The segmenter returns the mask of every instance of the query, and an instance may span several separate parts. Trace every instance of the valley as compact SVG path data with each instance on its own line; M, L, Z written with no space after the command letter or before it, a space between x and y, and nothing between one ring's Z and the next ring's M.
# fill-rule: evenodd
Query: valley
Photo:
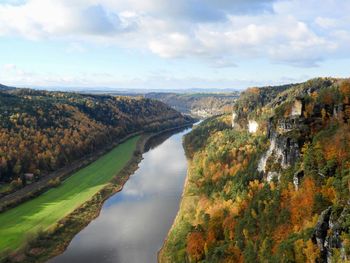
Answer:
M350 263L350 0L204 0L116 0L0 0L0 263Z
M1 118L2 126L1 131L3 140L0 145L2 160L1 172L3 189L9 189L2 192L0 220L1 225L0 230L0 262L15 261L42 262L62 252L74 236L97 216L104 201L114 193L120 191L129 177L137 168L146 147L151 139L171 130L189 126L194 120L183 116L162 103L143 99L134 99L125 97L95 96L8 88L4 88L0 94L2 113ZM85 105L93 101L101 110L100 116L96 108L91 112ZM50 155L50 159L35 159L41 156L41 151ZM144 112L131 116L126 115L136 110ZM85 150L83 144L82 138L88 139ZM14 148L12 152L6 152L10 145ZM82 162L77 166L72 166L74 161ZM63 172L55 172L62 166ZM58 111L60 119L53 114ZM28 172L32 172L31 179L28 178ZM74 142L73 135L78 141ZM77 156L81 160L74 160ZM12 180L9 184L5 182Z
M96 262L157 262L157 253L162 244L178 210L180 200L186 175L187 165L186 159L182 145L182 137L192 130L188 128L167 133L155 138L148 143L149 150L145 152L138 168L124 186L123 190L112 196L105 202L98 217L82 231L75 236L65 252L49 261L50 263L79 262L91 263Z
M237 90L236 92L224 93L214 93L216 92L206 93L158 93L155 92L151 93L146 93L144 96L147 98L155 99L165 103L181 113L197 118L202 119L221 114L231 112L233 103L239 97L239 93Z
M162 103L147 99L150 106L155 102L168 111L168 122L152 121L149 128L129 130L129 135L110 151L92 160L85 167L57 182L44 191L29 197L29 201L22 200L0 213L0 226L2 260L37 262L60 262L79 261L90 262L114 260L128 261L146 258L150 262L155 261L158 252L158 262L328 262L346 262L349 256L350 229L348 224L349 176L350 159L349 134L350 83L348 79L319 78L296 84L246 89L231 105L231 110L223 110L195 125L192 130L177 134L175 128L190 126L194 119L183 116ZM22 112L15 124L10 117L8 123L13 131L21 125L27 125ZM151 228L147 231L121 233L146 222ZM35 92L7 89L2 92L8 95ZM84 101L85 97L99 100L101 95L73 95ZM153 218L149 212L159 209L163 212L161 217ZM138 214L139 206L147 205L151 210ZM12 168L13 181L22 177ZM125 97L117 99L129 101L146 99ZM162 158L172 159L170 169ZM173 181L166 176L179 176L179 180ZM110 101L114 97L103 95L103 100ZM42 177L39 182L49 175L38 173ZM155 241L145 246L146 239ZM23 189L36 183L30 181ZM108 231L102 227L108 222ZM120 226L113 226L117 221ZM143 111L147 113L148 105Z

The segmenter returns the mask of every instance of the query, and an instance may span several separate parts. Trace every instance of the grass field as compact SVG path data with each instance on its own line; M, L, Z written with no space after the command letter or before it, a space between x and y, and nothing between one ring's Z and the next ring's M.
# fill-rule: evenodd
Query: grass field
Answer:
M139 135L126 141L88 166L80 170L71 176L58 187L51 189L38 197L0 214L0 252L8 249L15 250L25 243L29 235L33 236L41 230L46 230L54 225L58 221L73 211L89 199L106 185L126 164L133 155Z

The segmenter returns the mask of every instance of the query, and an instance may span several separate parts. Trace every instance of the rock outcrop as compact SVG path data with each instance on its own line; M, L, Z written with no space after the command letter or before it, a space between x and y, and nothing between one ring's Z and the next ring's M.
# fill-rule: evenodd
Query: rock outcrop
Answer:
M263 174L269 182L272 178L277 176L279 178L280 169L285 169L295 164L300 156L301 144L298 137L292 136L294 130L300 131L301 125L299 121L295 118L284 118L279 120L278 120L276 125L273 124L273 119L270 119L267 132L270 143L268 150L263 154L259 162L258 167L258 171L263 173Z
M303 107L303 103L301 99L296 99L292 107L292 110L290 115L293 116L301 116L302 114Z
M259 125L255 120L249 120L248 123L248 131L251 133L256 133L258 129Z
M322 212L315 227L313 235L314 242L316 243L320 250L321 256L321 263L332 263L331 257L332 259L333 249L340 249L341 253L340 258L342 262L346 262L348 259L344 251L344 246L341 239L341 233L344 231L343 226L349 214L349 206L342 209L340 213L330 207Z
M328 208L322 212L316 225L314 230L313 237L314 241L318 246L320 250L321 256L321 258L326 259L328 254L327 249L328 244L327 243L327 233L329 229L329 222L331 213L332 211L330 206L329 208ZM327 263L327 260L323 261Z
M235 128L236 124L236 121L237 115L234 111L232 114L232 128Z

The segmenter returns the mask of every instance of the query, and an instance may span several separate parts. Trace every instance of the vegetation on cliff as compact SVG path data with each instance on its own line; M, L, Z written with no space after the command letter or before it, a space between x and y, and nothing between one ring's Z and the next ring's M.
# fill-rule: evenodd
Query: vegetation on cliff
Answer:
M327 262L344 262L350 259L350 209L349 205L350 169L350 81L334 79L314 79L302 84L286 86L280 89L251 89L245 92L235 106L234 121L230 115L218 117L204 122L185 138L185 145L190 164L188 179L179 213L161 253L160 262ZM248 133L248 127L252 121L256 121L258 125L256 132Z

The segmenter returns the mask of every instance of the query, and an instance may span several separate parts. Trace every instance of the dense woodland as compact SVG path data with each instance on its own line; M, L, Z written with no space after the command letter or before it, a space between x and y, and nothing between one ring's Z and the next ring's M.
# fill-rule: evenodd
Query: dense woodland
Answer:
M277 88L255 88L245 91L235 105L236 125L232 128L231 114L206 120L185 137L184 143L190 163L189 176L179 214L162 252L161 262L328 262L349 262L350 258L350 144L350 80L316 79L300 84ZM248 121L254 118L260 124L257 133L248 133L247 128ZM299 112L294 112L296 101L300 101ZM264 170L258 168L265 161Z
M39 91L28 89L13 89L2 86L0 92L0 182L11 182L12 186L20 188L23 183L23 174L28 173L33 174L37 179L86 155L93 153L134 132L147 131L152 131L183 124L191 120L162 103L151 99L76 94L70 93Z

